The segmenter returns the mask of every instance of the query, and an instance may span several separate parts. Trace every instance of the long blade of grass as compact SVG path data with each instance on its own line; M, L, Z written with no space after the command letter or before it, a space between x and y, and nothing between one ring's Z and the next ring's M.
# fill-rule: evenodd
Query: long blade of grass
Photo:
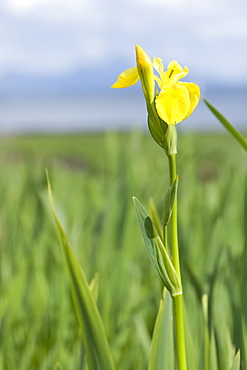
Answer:
M211 111L218 119L229 133L241 144L243 148L247 151L247 141L239 131L235 129L227 119L212 105L204 98L203 100Z
M151 345L148 367L148 370L169 370L174 369L174 348L173 325L172 299L164 288L164 292L156 319Z
M210 354L210 341L208 317L208 297L207 295L203 295L202 300L203 313L204 329L204 370L210 370L209 364Z
M203 313L204 325L204 370L216 370L218 369L217 360L217 353L215 339L214 329L212 328L210 333L209 327L208 306L208 297L207 295L203 295L202 300Z
M52 194L49 178L47 173L48 191L49 199L52 212L56 225L58 233L68 275L75 309L82 332L83 341L85 346L88 366L92 370L109 370L114 369L113 361L111 355L108 343L106 337L102 321L92 293L83 271L79 264L73 251L70 246L66 235L54 210Z
M218 363L217 348L215 335L214 328L211 329L210 338L210 342L209 359L209 369L212 370L218 370Z
M236 355L232 365L230 369L231 370L239 370L240 368L240 351L238 351Z

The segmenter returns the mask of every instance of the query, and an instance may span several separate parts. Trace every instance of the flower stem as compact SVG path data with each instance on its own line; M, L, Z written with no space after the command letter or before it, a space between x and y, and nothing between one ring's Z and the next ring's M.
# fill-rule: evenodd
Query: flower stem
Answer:
M184 326L183 303L183 295L182 294L173 297L174 311L175 318L176 338L177 350L179 370L187 370L186 359L185 339L184 330ZM181 279L180 267L179 254L178 237L177 218L177 199L175 199L173 210L171 217L171 235L172 251L173 263L179 279ZM176 178L177 174L176 165L176 153L168 156L169 163L170 179L170 184L172 184Z
M172 250L173 262L174 266L179 278L181 277L180 274L179 250L178 243L177 219L177 200L176 198L174 202L173 211L171 217L171 232ZM175 180L177 175L176 164L176 154L173 154L168 156L169 163L170 179L170 185L172 185Z

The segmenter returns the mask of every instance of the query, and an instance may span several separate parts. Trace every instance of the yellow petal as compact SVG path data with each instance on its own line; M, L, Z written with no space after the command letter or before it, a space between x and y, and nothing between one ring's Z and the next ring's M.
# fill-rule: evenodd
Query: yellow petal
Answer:
M185 65L184 69L180 66L176 60L170 62L162 80L162 85L175 83L182 78L186 76L189 72L188 66L187 68Z
M110 87L115 88L125 88L134 85L139 80L139 76L138 71L136 67L133 67L126 70L119 75L117 81Z
M162 88L162 79L165 73L164 74L164 69L163 65L162 60L163 59L154 57L153 62L153 68L159 73L160 77L159 77L155 75L154 76L155 81L157 82L160 89Z
M155 57L154 56L153 62L153 66L156 71L161 75L164 73L164 67L162 61L162 59L158 57L159 58Z
M182 72L182 68L176 60L171 61L168 65L167 70L168 71L175 70L173 71L177 74Z
M190 108L191 104L189 90L182 84L175 84L171 86L166 86L162 89L160 93L156 98L156 107L159 117L169 125L177 124L183 120L186 116Z
M200 90L199 86L194 83L189 83L181 82L180 84L184 86L188 89L190 96L190 107L188 111L186 116L185 116L184 120L188 118L192 113L196 107L200 99Z

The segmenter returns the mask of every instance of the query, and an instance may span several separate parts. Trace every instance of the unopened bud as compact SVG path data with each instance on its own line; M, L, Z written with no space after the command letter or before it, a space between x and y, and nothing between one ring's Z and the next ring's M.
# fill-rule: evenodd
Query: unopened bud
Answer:
M146 99L147 103L151 104L154 100L154 90L155 86L153 69L153 65L151 59L139 45L136 45L136 60L138 72L141 82L144 95L145 99Z

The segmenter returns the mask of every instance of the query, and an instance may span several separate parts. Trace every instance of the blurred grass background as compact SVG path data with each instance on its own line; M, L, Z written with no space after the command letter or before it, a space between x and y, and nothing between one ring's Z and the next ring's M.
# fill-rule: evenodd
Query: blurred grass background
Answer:
M56 369L56 364L61 363L61 369L83 369L84 350L81 345L80 332L74 312L64 265L48 202L45 169L49 171L57 213L89 281L99 272L99 294L98 303L117 369L146 369L152 331L162 289L159 279L150 262L139 231L131 198L134 194L148 208L148 199L152 196L160 212L164 195L169 185L167 157L150 137L139 132L118 134L114 133L79 135L2 137L0 141L0 297L0 370ZM230 136L219 134L184 134L179 137L178 171L179 177L179 234L187 320L187 333L194 341L190 346L191 358L197 365L198 369L203 368L203 320L201 300L203 293L209 294L210 333L215 336L218 354L219 370L230 368L226 353L241 347L242 369L247 369L246 357L247 275L247 216L246 155Z

